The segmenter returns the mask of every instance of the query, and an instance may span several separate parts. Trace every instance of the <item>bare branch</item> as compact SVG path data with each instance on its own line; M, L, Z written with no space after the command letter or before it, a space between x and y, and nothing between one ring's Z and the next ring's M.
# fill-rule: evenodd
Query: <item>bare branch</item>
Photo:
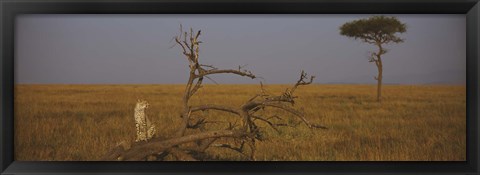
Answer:
M176 44L177 42L179 46L180 45L182 47L183 53L184 55L188 56L188 54L185 47L180 41L178 38L179 37L175 37Z
M193 96L201 87L201 85L203 81L203 77L199 77L195 85L192 89L189 94L189 96Z
M239 147L235 147L231 145L227 144L217 144L211 145L215 147L216 147L229 149L234 151L246 157L246 158L250 158L250 156L245 154L244 151L244 149L245 141L242 141L241 145Z
M307 73L305 73L302 69L301 75L299 79L295 85L293 87L288 93L289 96L293 95L294 92L298 86L308 85L312 83L314 78L316 77L314 76L310 76L310 77L309 81L305 81L306 78L307 80Z
M256 76L250 72L244 72L236 70L230 69L223 70L211 69L213 70L208 70L204 72L197 75L196 77L202 77L208 75L214 74L229 73L238 75L242 76L246 76L255 80Z
M189 123L187 127L187 128L196 129L197 129L203 126L207 123L204 118L200 118L202 119L198 119L195 123L191 124Z
M205 77L211 81L215 84L218 85L218 83L214 80L208 76L203 76Z
M199 30L196 35L195 38L197 40L201 33L201 30Z
M205 67L207 67L213 69L219 69L211 65L200 64L200 66Z
M269 117L268 116L267 120L273 119L284 120L281 118L277 115L273 115Z
M280 133L279 129L277 127L278 125L271 122L270 121L259 116L252 116L252 118L259 119L259 120L264 122L266 123L271 127L278 133Z
M191 107L191 111L193 112L209 110L214 110L227 112L232 113L238 115L240 115L241 112L239 110L232 108L224 106L216 105L204 105L200 106L197 106Z
M265 106L267 106L281 109L286 111L292 114L293 114L298 117L310 128L318 128L323 127L318 125L313 125L305 118L303 113L290 107L282 105L274 104L265 104ZM324 128L326 128L325 126Z

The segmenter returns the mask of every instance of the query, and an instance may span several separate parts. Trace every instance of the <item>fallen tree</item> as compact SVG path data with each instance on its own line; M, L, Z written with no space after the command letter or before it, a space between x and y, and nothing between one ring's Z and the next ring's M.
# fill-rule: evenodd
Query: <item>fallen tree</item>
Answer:
M181 116L181 124L174 135L167 139L163 139L155 137L147 141L140 141L131 144L125 141L120 143L103 157L103 160L128 160L132 161L143 160L164 160L166 156L170 155L176 158L176 160L199 160L198 155L200 155L210 148L223 149L229 149L243 155L250 160L255 160L256 142L265 140L264 129L258 126L262 123L278 131L280 126L288 126L288 124L282 123L278 123L282 117L278 116L264 116L258 112L269 108L273 108L285 111L293 116L297 117L309 128L316 128L327 129L326 127L309 122L304 116L303 112L294 108L295 98L294 93L298 87L311 84L315 76L308 77L303 70L298 80L291 88L287 88L284 92L278 95L268 94L261 83L261 92L255 95L238 107L233 107L214 104L190 105L190 100L202 86L203 81L211 75L218 74L233 74L254 79L258 77L251 72L246 70L241 67L237 69L219 69L211 65L204 65L199 62L199 48L201 31L194 32L191 28L189 32L183 31L181 26L179 35L174 37L176 44L180 46L183 54L187 59L189 63L189 78L183 96L183 110ZM206 124L212 122L207 117L202 115L202 111L218 111L236 117L240 124L225 121L224 129L216 130L206 127ZM222 142L221 138L228 138L233 140L233 143L226 143ZM186 132L190 130L193 132Z

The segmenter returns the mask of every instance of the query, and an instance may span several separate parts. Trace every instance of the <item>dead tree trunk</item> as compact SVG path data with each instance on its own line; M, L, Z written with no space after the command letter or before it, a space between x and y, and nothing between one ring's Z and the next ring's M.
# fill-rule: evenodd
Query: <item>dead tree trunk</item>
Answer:
M274 108L283 110L299 118L308 128L319 128L326 129L326 127L310 123L304 116L303 112L296 110L293 106L295 97L294 92L300 86L312 84L314 77L307 77L306 73L302 71L299 79L290 89L286 89L284 93L277 95L267 94L261 83L261 92L250 99L238 107L234 107L212 104L192 105L189 103L191 98L202 86L204 78L211 79L207 76L217 74L233 74L254 79L258 77L239 66L238 69L219 69L210 65L199 64L199 48L201 31L193 31L185 32L180 26L180 34L174 38L176 44L180 46L184 55L189 63L189 76L183 96L183 110L181 113L181 118L182 122L175 134L168 139L153 138L147 142L140 142L129 145L122 144L118 146L104 156L102 160L147 160L148 157L155 157L156 160L163 160L167 155L171 155L178 160L197 160L196 155L210 148L227 149L234 151L246 156L251 160L255 160L255 141L264 141L263 130L258 125L263 123L278 131L278 127L287 125L276 122L282 117L276 116L261 116L258 111ZM242 123L241 125L234 123L225 121L226 125L224 130L210 130L205 126L213 122L206 117L202 115L202 111L218 111L227 114L223 117L234 117ZM225 138L233 140L233 143L225 142ZM249 155L246 155L247 151L246 147L249 147ZM195 143L193 147L191 143Z

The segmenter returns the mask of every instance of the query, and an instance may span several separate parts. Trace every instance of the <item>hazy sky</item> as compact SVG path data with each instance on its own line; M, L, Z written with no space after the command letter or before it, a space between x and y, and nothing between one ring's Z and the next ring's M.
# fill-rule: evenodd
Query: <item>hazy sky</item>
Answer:
M240 65L247 65L245 68L264 78L265 84L294 83L302 70L317 77L315 83L377 83L373 78L377 73L376 65L368 62L369 51L377 51L374 46L339 35L339 26L352 20L368 17L372 15L327 15L316 15L24 15L17 17L16 26L15 79L16 83L75 83L90 84L94 83L115 84L136 83L159 84L184 84L188 77L188 64L179 47L170 48L174 43L171 39L178 33L180 23L186 28L202 29L200 52L201 63L214 65L220 68L236 68ZM384 67L384 82L408 84L425 83L465 83L466 63L466 15L392 15L407 24L407 33L399 35L406 39L404 43L387 45L388 53L383 57ZM259 81L233 75L211 76L219 83L258 83Z

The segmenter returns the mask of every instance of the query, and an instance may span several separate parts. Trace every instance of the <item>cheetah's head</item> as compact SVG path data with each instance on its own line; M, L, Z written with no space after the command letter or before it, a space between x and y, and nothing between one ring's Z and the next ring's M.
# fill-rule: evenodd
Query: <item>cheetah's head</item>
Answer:
M145 109L149 107L149 103L147 101L138 99L136 106L137 109Z

